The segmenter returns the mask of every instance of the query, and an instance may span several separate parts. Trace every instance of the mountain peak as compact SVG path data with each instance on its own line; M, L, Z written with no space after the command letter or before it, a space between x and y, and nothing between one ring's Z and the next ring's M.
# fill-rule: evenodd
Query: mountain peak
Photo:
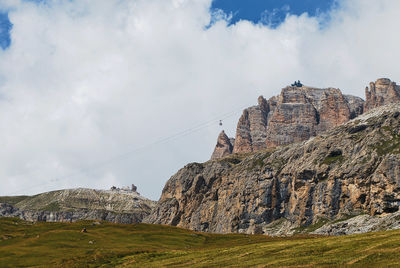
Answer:
M232 153L233 149L233 145L231 143L231 139L225 134L224 130L222 130L218 137L217 143L215 147L214 151L211 157L211 159L215 159L223 157Z
M400 102L400 87L387 78L380 78L370 84L370 89L366 88L366 101L356 96L342 94L341 90L336 88L318 88L306 86L302 84L293 84L282 89L280 94L267 100L262 96L258 96L258 105L245 109L237 124L236 135L232 152L229 144L221 139L214 151L212 159L220 158L232 153L251 152L302 141L323 133L356 117L373 108L392 103Z

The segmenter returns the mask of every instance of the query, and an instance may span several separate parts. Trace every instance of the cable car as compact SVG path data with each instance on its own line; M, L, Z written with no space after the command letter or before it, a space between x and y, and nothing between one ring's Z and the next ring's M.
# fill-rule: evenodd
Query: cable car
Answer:
M219 122L220 127L221 126L223 125L222 120L219 121Z

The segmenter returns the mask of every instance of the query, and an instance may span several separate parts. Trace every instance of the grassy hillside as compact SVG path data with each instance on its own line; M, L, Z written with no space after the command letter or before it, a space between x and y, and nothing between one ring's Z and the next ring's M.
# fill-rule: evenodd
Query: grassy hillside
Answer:
M13 205L14 205L30 197L28 196L0 196L0 203L7 203Z
M126 267L214 267L231 266L235 267L252 266L260 267L269 266L279 267L284 266L297 267L305 265L322 265L333 266L347 264L353 264L371 266L400 266L400 230L336 237L298 236L287 238L273 238L262 236L234 235L222 235L199 233L168 226L139 224L135 225L122 225L107 223L95 225L90 222L68 223L38 223L34 224L11 218L0 218L0 267L30 266L43 267L113 267L117 266ZM83 227L87 227L87 233L81 233Z

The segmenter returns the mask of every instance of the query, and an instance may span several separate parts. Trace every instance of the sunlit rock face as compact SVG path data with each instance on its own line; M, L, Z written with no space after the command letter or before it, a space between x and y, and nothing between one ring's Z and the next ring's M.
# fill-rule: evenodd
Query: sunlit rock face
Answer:
M226 135L224 131L223 131L219 134L216 146L213 153L211 157L211 159L216 159L221 158L230 154L232 154L233 150L233 146L231 143L231 139Z
M374 228L382 217L396 218L399 212L400 188L400 110L399 87L388 79L378 79L366 92L366 103L361 98L343 94L339 89L331 88L322 89L296 85L283 88L280 95L267 99L259 96L258 105L245 109L239 120L234 145L225 134L221 133L212 160L202 164L198 163L189 164L180 170L166 183L159 201L145 222L174 225L199 231L223 233L261 233L273 235L286 235L296 232L296 228L318 223L321 219L331 223L317 232L322 234L339 233L351 233ZM364 213L370 216L361 225L354 228L345 232L333 223L349 215L362 215L356 218L363 218ZM397 228L394 223L387 228Z
M324 132L338 125L342 124L355 117L363 113L363 109L364 101L360 98L348 95L343 95L339 89L330 88L322 89L303 86L299 87L291 86L282 89L281 94L267 100L260 96L258 100L258 105L245 109L237 124L236 136L233 153L252 152L271 147L275 147L305 140Z
M343 95L339 89L333 88L325 88L325 89L303 86L289 86L282 89L280 95L271 98L267 100L261 95L258 99L258 105L250 107L244 110L237 125L235 140L233 146L232 153L236 153L253 152L264 149L293 143L303 141L322 133L346 122L364 113L364 112L383 105L396 103L400 101L400 86L386 78L382 78L370 83L370 88L366 87L366 101L358 97L350 95ZM225 156L229 150L225 150L222 155L215 154L213 159Z
M268 121L268 117L271 107L270 103L261 96L258 99L258 105L256 106L250 107L244 110L242 115L239 120L237 127L234 148L233 152L236 153L257 151L258 150L265 148L265 143L267 131Z
M400 86L396 85L397 84L389 79L385 78L380 78L375 83L373 82L370 83L370 87L365 89L366 101L364 107L365 111L367 111L380 106L387 104L391 104L396 103L400 101Z
M145 221L160 224L168 224L199 231L223 233L244 233L291 234L300 226L315 224L322 219L333 223L347 215L369 215L373 218L399 212L400 189L400 104L375 109L306 141L285 146L270 148L251 153L229 155L222 158L201 163L188 164L171 177L164 187L160 200ZM294 105L298 111L306 111L310 118L307 122L315 123L316 119L311 107L318 107L318 105L307 103ZM339 107L343 104L337 103L329 109L336 118L329 123L337 124L343 120L342 114L347 116L349 111L341 113ZM321 95L320 107L325 107L324 97L332 94L344 103L346 103L337 90L324 96L324 90ZM305 101L305 96L298 95L296 101ZM290 109L288 114L294 113Z

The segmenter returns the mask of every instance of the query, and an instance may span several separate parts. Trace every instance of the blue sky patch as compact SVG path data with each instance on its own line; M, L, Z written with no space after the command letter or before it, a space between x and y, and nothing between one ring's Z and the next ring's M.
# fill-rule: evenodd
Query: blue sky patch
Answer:
M328 11L337 3L337 0L214 0L212 4L211 10L221 10L232 17L229 24L234 24L241 20L248 20L257 23L262 23L272 27L276 27L283 22L288 13L296 15L300 15L306 12L311 16L315 16Z
M5 48L9 47L11 41L10 38L10 31L12 27L12 25L9 20L8 15L7 13L0 13L0 47L3 49L7 49Z
M210 11L214 20L222 19L229 20L230 24L234 24L238 21L243 20L248 20L257 23L261 23L274 28L283 22L288 13L298 15L307 12L311 17L329 11L338 0L214 0ZM10 46L10 33L12 26L9 20L8 13L0 12L0 46L3 50ZM25 0L42 4L45 0ZM214 22L212 20L209 26L211 26Z

